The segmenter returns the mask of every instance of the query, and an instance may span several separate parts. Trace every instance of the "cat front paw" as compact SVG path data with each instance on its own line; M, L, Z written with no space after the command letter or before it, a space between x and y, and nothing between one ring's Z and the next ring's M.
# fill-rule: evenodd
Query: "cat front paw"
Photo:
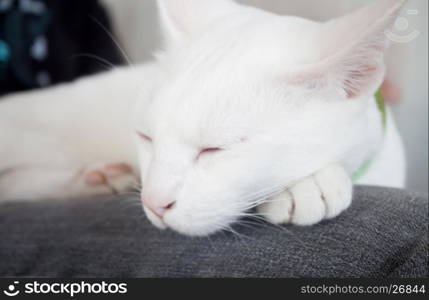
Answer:
M258 207L258 212L266 218L270 222L276 224L282 224L291 223L297 225L313 225L325 219L334 218L350 206L352 198L352 183L350 178L342 166L336 164L325 168L302 180L270 201L263 204Z

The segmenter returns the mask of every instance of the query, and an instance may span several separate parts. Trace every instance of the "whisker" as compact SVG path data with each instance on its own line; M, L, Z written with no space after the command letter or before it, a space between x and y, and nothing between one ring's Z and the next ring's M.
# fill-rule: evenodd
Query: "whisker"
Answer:
M254 199L250 201L245 201L247 202L245 206L242 207L242 209L246 211L251 209L264 203L266 203L272 201L274 196L275 196L283 191L284 190L277 190L279 191L274 191L261 197L257 198Z
M257 191L257 192L245 194L246 195L242 195L241 199L245 201L246 199L251 198L256 198L272 192L277 191L281 191L286 190L286 187L283 185L275 185L268 187Z
M232 227L228 225L223 228L224 231L232 233L233 235L234 236L240 239L240 241L243 241L243 239L250 239L250 237L249 237L244 234L242 234L233 229Z
M104 64L105 67L109 67L108 70L110 70L116 68L116 66L107 60L99 56L89 53L82 53L78 54L71 56L71 59L73 59L81 57L85 57L95 59Z
M117 48L121 53L123 57L131 67L133 64L130 59L129 57L116 39L114 35L100 22L92 15L90 13L89 16L94 22L100 26L103 30L110 38Z

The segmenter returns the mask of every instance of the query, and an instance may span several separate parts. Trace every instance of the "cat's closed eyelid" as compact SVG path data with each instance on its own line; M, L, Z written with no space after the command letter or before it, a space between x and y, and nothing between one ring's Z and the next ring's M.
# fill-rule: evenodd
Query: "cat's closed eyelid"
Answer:
M222 151L226 150L225 149L220 147L208 147L210 148L205 148L201 149L200 154L208 153L212 153Z
M136 132L139 137L143 140L150 142L152 142L152 138L148 136L147 135L142 133L143 132L138 131Z
M223 144L218 143L222 146L203 147L201 147L201 152L208 152L225 151L230 149L234 146L240 144L246 143L248 140L248 138L246 137L241 137L230 141L227 143L221 143Z
M231 146L235 145L236 144L240 144L244 143L248 141L248 138L246 137L241 137L236 141L228 146L210 147L202 147L199 152L197 156L196 155L196 160L199 160L202 156L207 155L214 154L219 152L223 152L229 150L230 150Z
M226 149L219 147L208 147L206 148L201 148L201 149L198 154L196 158L196 160L200 159L202 156L216 153L217 152L225 151Z

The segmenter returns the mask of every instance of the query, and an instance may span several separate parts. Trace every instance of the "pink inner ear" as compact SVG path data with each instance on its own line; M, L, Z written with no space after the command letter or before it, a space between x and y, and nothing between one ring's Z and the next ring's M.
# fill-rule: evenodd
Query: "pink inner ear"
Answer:
M378 69L377 66L373 66L367 65L368 66L363 66L359 69L350 71L348 76L344 79L344 89L348 98L354 98L358 97L361 93L367 86L371 85L371 81L375 81Z
M325 68L322 66L317 66L308 70L298 71L296 73L292 73L283 78L290 84L295 85L299 85L307 89L316 91L324 89L330 84L329 80L329 76L339 76L340 79L338 88L342 89L344 91L347 98L352 99L358 97L377 81L381 66L374 65L356 65L352 70L334 70L336 69L327 67L325 72L321 71Z
M396 0L378 1L351 14L325 23L313 39L315 55L309 63L305 64L290 72L287 79L290 84L301 86L305 89L317 91L327 88L333 91L340 91L342 97L354 99L375 91L378 87L384 74L383 53L388 45L387 38L385 31L393 25L395 18L398 14L404 1ZM317 62L312 63L315 57L317 58Z

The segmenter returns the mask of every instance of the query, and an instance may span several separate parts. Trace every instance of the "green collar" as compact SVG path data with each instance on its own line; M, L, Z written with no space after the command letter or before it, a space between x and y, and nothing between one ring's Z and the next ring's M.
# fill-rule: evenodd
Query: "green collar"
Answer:
M375 96L377 105L382 117L382 121L384 130L386 130L387 124L387 113L386 104L384 98L382 94L381 89L380 89L376 92Z
M387 123L387 113L386 104L380 88L376 93L375 95L376 103L381 115L383 126L384 131L386 131ZM352 181L355 182L359 181L368 171L369 169L372 165L377 155L373 155L370 159L366 160L363 164L356 172L352 174Z

